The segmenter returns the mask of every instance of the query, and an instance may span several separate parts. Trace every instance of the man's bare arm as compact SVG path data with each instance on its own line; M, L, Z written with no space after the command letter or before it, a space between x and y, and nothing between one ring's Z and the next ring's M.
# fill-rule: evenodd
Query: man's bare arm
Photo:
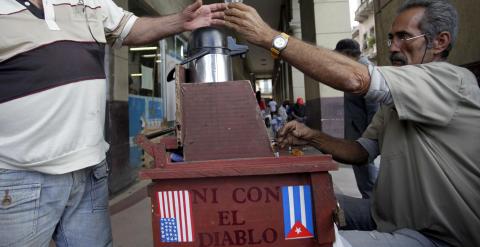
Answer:
M303 124L296 121L290 121L280 131L277 140L281 148L283 148L289 145L303 145L307 144L315 147L324 153L329 154L337 161L348 164L361 165L367 164L369 156L369 154L362 145L354 141L339 139L328 135L319 131L311 129Z
M340 54L321 47L317 47L297 39L291 37L287 46L281 53L281 57L293 66L314 79L334 88L342 91L360 94L365 94L368 90L370 82L370 76L368 72L368 67L357 62ZM269 49L271 46L271 42L265 48Z
M158 17L140 17L135 23L123 43L125 45L142 45L157 41L168 36L186 31L190 31L202 27L209 26L218 18L223 18L223 11L226 7L226 4L221 3L206 5L202 5L202 1L198 0L196 2L186 7L182 12L168 16Z
M324 48L314 46L300 40L291 37L287 46L281 53L281 57L295 67L309 76L325 84L342 91L360 94L365 94L368 90L370 82L370 77L367 67L348 58L342 55ZM263 21L254 8L241 3L229 4L225 14L224 21L215 21L235 30L252 43L267 49L271 48L273 38L280 33L272 29Z
M319 131L315 131L314 137L310 140L310 144L324 153L331 154L334 160L343 163L348 164L359 165L363 165L367 164L369 156L368 152L357 142L354 141L336 138Z
M184 19L178 14L168 16L160 17L142 17L137 20L133 26L132 29L122 44L126 45L142 45L157 41L168 36L185 31L183 27Z

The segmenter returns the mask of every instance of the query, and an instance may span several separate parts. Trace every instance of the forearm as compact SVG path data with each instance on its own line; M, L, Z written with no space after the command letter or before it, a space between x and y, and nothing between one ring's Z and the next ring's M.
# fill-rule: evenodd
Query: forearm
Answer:
M338 53L321 47L317 47L292 37L290 37L288 45L281 53L281 57L291 65L316 80L339 90L352 93L363 94L368 91L370 80L370 76L368 72L368 67ZM269 50L271 46L272 34L260 45Z
M123 43L125 45L143 45L151 43L159 40L171 35L179 33L185 31L184 27L185 19L179 14L175 14L167 16L151 18L149 17L142 17L137 20L126 38Z
M324 153L332 155L333 159L339 162L347 164L358 165L365 165L368 161L369 153L358 143L354 141L346 140L332 137L319 131L314 130L314 134L310 140L309 139L309 144L313 146L318 149Z
M298 69L314 79L341 91L356 93L365 93L368 89L368 85L370 80L367 66L361 64L349 58L329 50L311 45L294 38L291 39L281 55L283 59Z
M291 36L286 47L281 51L280 56L290 64L314 79L332 87L342 91L360 94L365 94L368 90L370 81L370 77L367 66L361 64L342 55L326 49L313 46ZM272 42L279 33L266 24L254 8L243 4L230 4L228 9L225 12L225 25L244 35L247 40L268 50L272 48Z

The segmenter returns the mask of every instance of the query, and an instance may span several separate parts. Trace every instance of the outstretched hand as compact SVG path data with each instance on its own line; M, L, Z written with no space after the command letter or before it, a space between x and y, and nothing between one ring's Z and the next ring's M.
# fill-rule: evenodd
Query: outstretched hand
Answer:
M251 43L265 47L270 47L273 39L279 32L277 32L271 28L268 24L264 22L255 9L249 6L242 3L230 3L224 13L224 21L220 20L215 22L218 24L222 24L234 30L238 33L242 35L245 39Z
M296 145L305 145L311 142L315 135L315 131L311 129L302 123L295 121L290 121L279 131L277 141L282 149L287 146Z
M223 11L227 8L227 4L223 3L218 3L207 5L202 5L202 0L197 0L192 4L188 6L182 11L181 15L185 20L184 25L184 29L188 31L192 31L198 28L209 26L218 23L218 21L223 19L224 15Z

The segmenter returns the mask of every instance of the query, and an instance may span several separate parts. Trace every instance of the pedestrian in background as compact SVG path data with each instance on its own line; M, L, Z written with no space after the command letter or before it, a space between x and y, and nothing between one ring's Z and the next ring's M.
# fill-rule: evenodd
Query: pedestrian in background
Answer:
M301 123L305 123L306 121L306 109L304 101L302 97L298 97L295 104L293 105L291 115L292 113L292 119L297 121Z
M282 125L287 122L288 120L288 110L289 106L288 105L288 101L284 101L280 106L277 111L279 116L281 117L282 121L283 124Z
M271 115L272 114L277 112L277 102L273 99L268 102L268 103Z

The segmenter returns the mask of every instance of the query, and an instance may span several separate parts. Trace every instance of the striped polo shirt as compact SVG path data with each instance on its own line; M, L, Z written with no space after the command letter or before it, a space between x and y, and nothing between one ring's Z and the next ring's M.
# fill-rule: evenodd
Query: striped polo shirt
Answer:
M102 162L109 145L104 140L103 132L104 128L106 95L106 80L104 68L104 49L106 44L121 46L123 40L128 34L137 18L132 14L121 9L110 0L43 0L43 9L37 8L27 0L0 0L0 97L0 169L33 170L50 174L61 174L81 169Z

